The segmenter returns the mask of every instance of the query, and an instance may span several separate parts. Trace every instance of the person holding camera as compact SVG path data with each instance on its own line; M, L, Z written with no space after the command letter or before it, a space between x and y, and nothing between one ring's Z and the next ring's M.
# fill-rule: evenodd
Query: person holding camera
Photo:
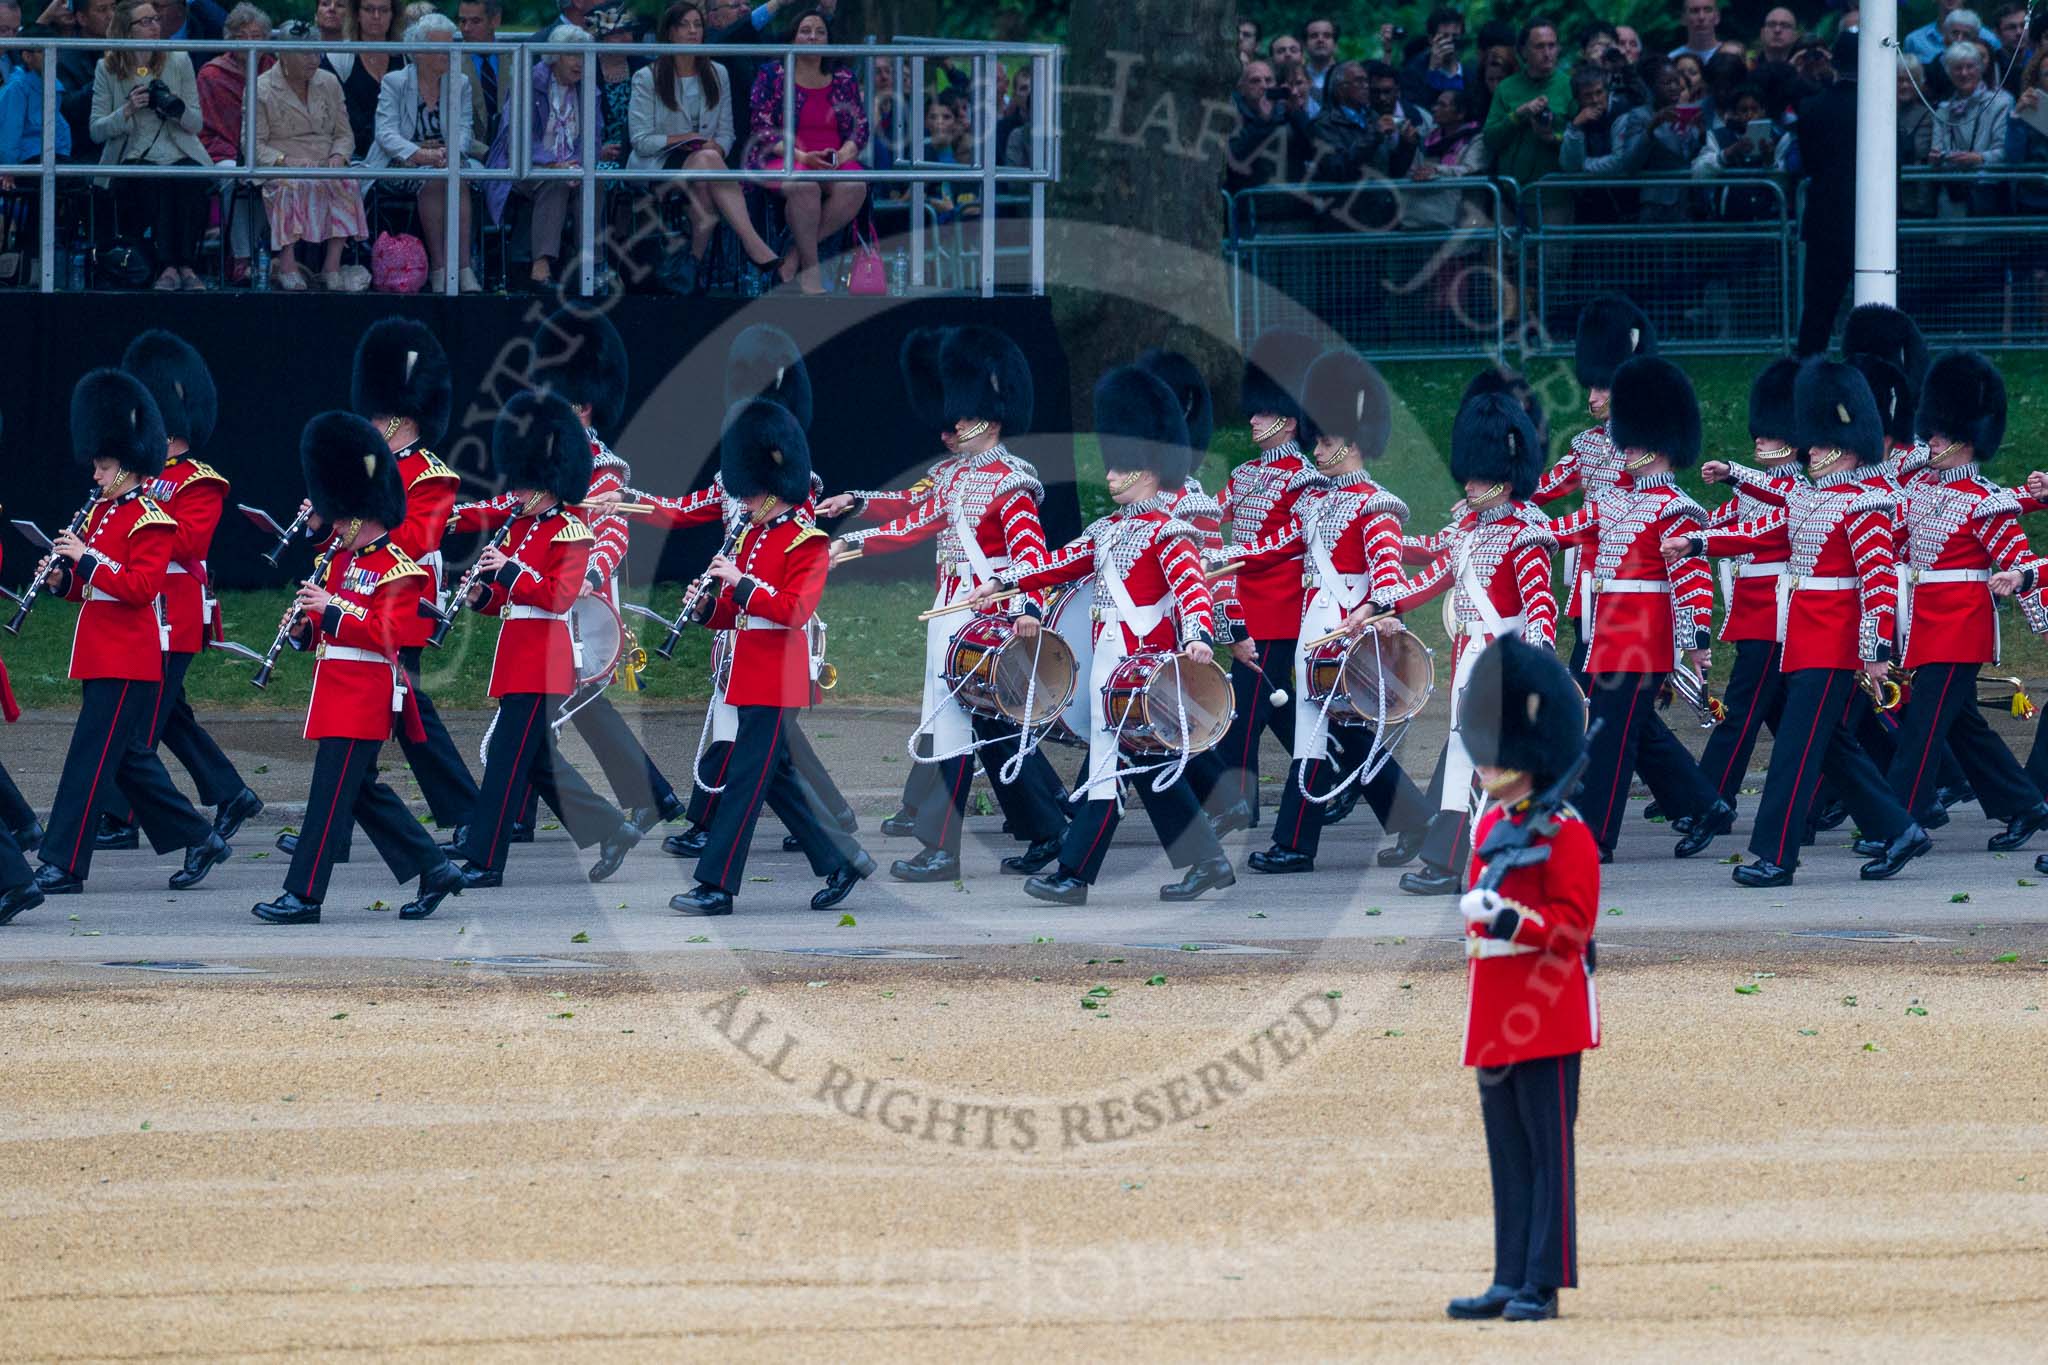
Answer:
M100 144L102 165L209 166L213 163L198 135L203 125L193 64L184 52L109 50L95 70L90 128L93 140ZM206 228L210 180L198 177L156 178L126 175L112 179L118 231L129 246L137 246L145 229L161 272L154 283L157 290L203 290L208 287L195 271L200 240ZM108 37L146 41L159 37L161 26L152 0L127 0L116 7Z
M1526 187L1558 169L1563 132L1570 122L1572 95L1569 79L1559 66L1560 46L1555 23L1539 17L1523 25L1516 44L1521 68L1501 81L1495 91L1485 127L1485 142L1493 154L1495 171ZM1545 211L1553 211L1558 205L1546 202Z

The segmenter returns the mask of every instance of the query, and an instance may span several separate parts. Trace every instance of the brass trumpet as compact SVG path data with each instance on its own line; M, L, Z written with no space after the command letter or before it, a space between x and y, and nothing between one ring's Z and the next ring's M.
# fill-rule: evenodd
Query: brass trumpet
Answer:
M829 692L836 687L838 679L836 667L826 661L827 637L827 624L814 614L806 624L805 630L816 683L819 690Z
M1869 696L1875 710L1881 714L1889 714L1897 711L1902 704L1912 680L1912 673L1893 663L1888 665L1886 677L1881 681L1873 680L1869 674L1858 670L1857 685Z
M1725 719L1726 709L1722 701L1712 695L1708 681L1694 671L1681 656L1668 676L1665 691L1667 695L1659 700L1665 705L1672 696L1683 702L1696 714L1700 729L1711 729Z

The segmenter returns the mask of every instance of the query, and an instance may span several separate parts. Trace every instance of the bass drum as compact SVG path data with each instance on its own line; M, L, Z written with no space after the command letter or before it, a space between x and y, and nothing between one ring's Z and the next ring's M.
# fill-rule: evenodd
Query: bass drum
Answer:
M1387 726L1410 721L1422 711L1434 689L1433 653L1410 632L1403 629L1386 634L1369 631L1355 639L1349 636L1323 642L1308 652L1305 682L1309 701L1319 709L1327 705L1327 720L1335 725L1372 726L1380 724L1383 700Z
M1234 717L1234 694L1229 677L1217 665L1196 663L1182 655L1158 651L1141 651L1119 661L1103 688L1102 703L1108 728L1118 734L1122 748L1139 755L1173 755L1204 752L1221 742Z
M1076 661L1077 679L1090 677L1092 671L1095 589L1091 578L1064 587L1055 595L1045 616L1044 628L1061 637ZM1074 695L1049 730L1047 738L1085 748L1089 743L1092 709L1099 702L1086 688L1077 686Z
M1033 639L1020 638L1009 618L989 616L977 618L961 628L948 644L945 680L963 706L972 713L1029 728L1042 726L1065 710L1077 689L1076 662L1062 637L1041 628Z
M591 594L578 598L569 610L567 622L575 648L578 689L609 682L623 656L625 633L619 616L608 601Z

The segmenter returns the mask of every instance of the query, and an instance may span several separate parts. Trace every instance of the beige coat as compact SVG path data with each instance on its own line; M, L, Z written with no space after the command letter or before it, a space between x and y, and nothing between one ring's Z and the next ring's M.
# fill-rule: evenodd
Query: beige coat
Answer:
M194 68L186 53L165 53L164 66L152 75L163 80L173 94L184 103L184 113L175 121L165 121L146 107L140 112L129 111L126 101L132 88L149 83L144 77L117 77L102 60L94 65L90 134L102 147L101 163L119 163L127 159L133 141L138 159L155 135L160 156L164 145L177 154L171 160L188 159L202 166L212 166L213 160L198 137L203 125Z
M345 164L352 156L354 143L340 83L332 72L315 69L303 104L292 89L280 63L258 77L256 116L258 164L268 166L291 164L305 166L324 165L330 156L339 156Z

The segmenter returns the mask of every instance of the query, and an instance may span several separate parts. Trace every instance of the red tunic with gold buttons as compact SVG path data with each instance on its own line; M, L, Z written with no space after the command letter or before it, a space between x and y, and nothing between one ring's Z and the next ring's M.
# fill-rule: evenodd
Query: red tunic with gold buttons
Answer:
M410 729L414 713L409 689L400 697L402 675L396 670L396 657L429 583L429 574L389 541L387 534L354 551L339 550L328 563L320 585L332 593L332 601L310 631L294 638L296 647L315 646L318 657L304 735L308 739L341 738L382 741L390 738L397 702L405 707Z
M1434 545L1436 552L1419 576L1405 581L1405 591L1391 603L1403 615L1449 591L1448 618L1454 625L1454 661L1475 643L1487 640L1484 617L1465 589L1468 581L1480 586L1494 612L1504 622L1519 617L1522 637L1533 644L1554 647L1557 610L1551 566L1556 543L1542 514L1527 502L1509 501L1475 512L1468 509L1441 533L1412 543Z
M494 576L479 581L484 598L476 610L502 619L489 690L492 697L533 693L566 696L574 691L576 680L574 647L566 622L567 612L582 592L594 539L586 524L557 504L538 514L514 516L502 545L508 561ZM492 524L490 511L472 505L453 518L453 529L472 532Z
M2041 567L2018 520L2022 505L2012 492L1982 477L1975 463L1949 469L1928 468L1901 485L1898 555L1908 595L1900 605L1900 633L1906 669L1934 663L1992 663L1999 655L1996 605L1987 585L1992 572Z
M208 464L182 456L170 458L162 474L145 484L144 491L177 521L177 532L162 596L171 631L169 648L171 653L196 654L204 650L208 624L205 591L207 580L207 558L229 488L228 481Z
M1230 523L1233 545L1249 546L1268 542L1285 530L1294 519L1296 501L1319 477L1311 462L1292 440L1235 467L1218 501L1221 519ZM1294 639L1300 627L1304 603L1303 572L1299 555L1269 557L1238 570L1224 597L1232 634L1256 640Z
M1492 925L1468 922L1469 998L1463 1049L1464 1065L1492 1068L1597 1048L1602 1038L1592 966L1592 944L1598 913L1600 854L1596 839L1582 820L1567 807L1554 834L1537 840L1551 848L1548 860L1508 871L1497 890L1513 913L1503 915ZM1494 803L1480 816L1471 840L1476 851L1506 814ZM1475 852L1466 885L1476 886L1487 865Z
M1706 648L1711 640L1713 587L1702 557L1686 555L1667 567L1659 545L1664 538L1696 535L1705 525L1708 515L1664 474L1638 479L1625 474L1619 484L1592 495L1581 510L1549 524L1558 544L1581 549L1580 578L1591 578L1595 594L1593 629L1587 667L1590 673L1668 674L1674 665L1678 649ZM1583 617L1583 595L1575 590L1573 597Z
M437 597L443 587L440 548L450 526L450 517L460 486L460 476L421 446L415 445L395 454L401 483L406 488L406 515L404 521L390 532L391 542L429 573L428 597ZM433 629L433 622L423 617L411 626L403 643L409 647L424 646Z
M162 682L164 642L157 605L179 529L176 521L138 487L111 501L96 502L80 535L88 549L70 573L66 596L81 603L68 674L75 679L115 679Z
M812 701L809 642L805 630L821 598L829 566L829 539L804 519L800 509L788 509L767 522L747 527L731 557L743 576L716 599L707 627L733 631L733 655L725 702L735 706L803 707Z

